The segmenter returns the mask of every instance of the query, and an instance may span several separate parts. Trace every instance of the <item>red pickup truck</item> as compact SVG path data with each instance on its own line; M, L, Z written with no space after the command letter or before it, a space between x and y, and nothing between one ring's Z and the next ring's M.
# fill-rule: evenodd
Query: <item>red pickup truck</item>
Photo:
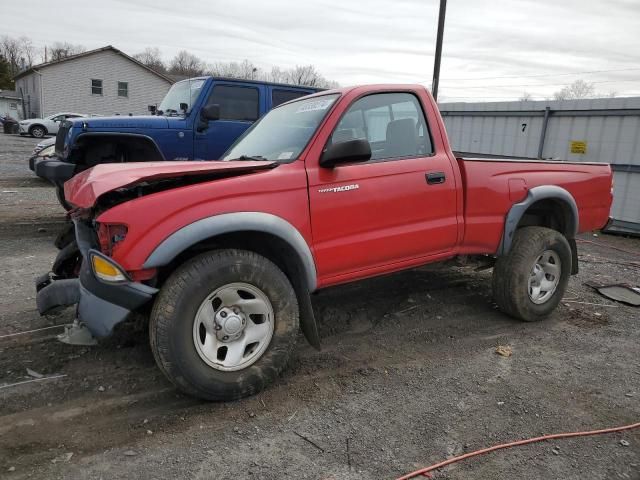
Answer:
M72 344L80 332L103 338L134 313L148 314L151 346L160 369L181 391L206 399L228 401L258 392L283 370L300 329L316 348L320 343L309 295L322 288L462 256L477 257L493 265L494 300L506 314L527 321L541 320L554 310L564 294L570 274L578 272L575 234L600 228L607 222L612 198L612 173L608 164L455 158L435 102L423 86L377 85L325 91L278 106L257 122L217 162L160 162L99 165L80 174L65 184L66 197L73 206L74 236L62 235L53 271L37 280L37 303L42 314L57 306L78 303L76 324L66 338Z

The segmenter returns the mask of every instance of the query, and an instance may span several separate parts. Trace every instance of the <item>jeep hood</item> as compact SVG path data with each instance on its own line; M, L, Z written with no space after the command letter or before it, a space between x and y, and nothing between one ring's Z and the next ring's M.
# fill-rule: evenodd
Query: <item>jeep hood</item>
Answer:
M208 161L204 162L192 161L163 161L159 162L101 164L78 174L64 184L65 197L69 203L81 208L89 208L95 205L99 197L109 192L135 186L140 186L165 180L202 176L202 181L208 181L217 174L221 176L246 174L257 171L270 169L277 165L277 162L263 161Z
M114 128L123 129L164 129L168 128L169 123L167 118L162 116L122 116L100 117L89 117L73 119L73 127L83 128L86 124L86 128L91 129L95 128L100 129Z

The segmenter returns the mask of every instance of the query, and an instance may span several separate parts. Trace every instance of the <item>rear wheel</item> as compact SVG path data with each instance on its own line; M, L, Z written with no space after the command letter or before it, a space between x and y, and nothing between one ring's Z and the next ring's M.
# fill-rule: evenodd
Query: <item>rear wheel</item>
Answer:
M151 314L150 325L150 341L158 365L168 378L181 390L190 395L209 400L233 400L256 393L272 382L285 367L297 336L299 324L298 305L294 290L284 273L269 260L252 252L237 250L220 250L202 254L179 267L168 279L158 295Z
M543 319L552 313L564 295L572 268L572 256L568 241L562 234L552 229L541 227L525 227L518 230L515 234L511 250L507 255L497 259L493 273L493 294L496 302L502 311L516 318L527 321L535 321Z
M37 138L41 138L45 136L47 132L45 128L41 126L37 125L38 126L31 127L29 131L29 132L33 137Z

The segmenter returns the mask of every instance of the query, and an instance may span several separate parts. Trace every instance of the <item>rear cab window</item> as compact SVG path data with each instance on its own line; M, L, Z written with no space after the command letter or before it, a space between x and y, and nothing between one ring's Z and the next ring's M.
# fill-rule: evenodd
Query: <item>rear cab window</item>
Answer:
M371 161L399 158L433 155L433 147L425 116L418 98L413 93L401 93L381 93L368 95L357 100L352 104L342 117L331 136L330 143L334 144L357 139L365 139L370 143L372 152Z
M220 120L229 120L253 122L259 118L259 92L258 88L241 86L225 85L215 85L209 97L207 104L218 104L220 107Z

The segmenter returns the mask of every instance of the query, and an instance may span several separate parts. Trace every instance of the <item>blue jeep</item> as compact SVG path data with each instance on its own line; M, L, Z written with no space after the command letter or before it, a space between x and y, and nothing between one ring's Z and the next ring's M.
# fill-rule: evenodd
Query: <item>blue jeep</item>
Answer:
M278 84L257 81L206 77L197 77L175 83L158 107L150 106L151 116L135 116L95 117L67 121L60 127L55 144L55 156L41 159L30 165L37 175L50 181L56 186L58 198L63 206L70 209L64 198L63 183L77 173L100 163L175 160L217 160L237 138L259 117L277 105L317 91L317 88Z

